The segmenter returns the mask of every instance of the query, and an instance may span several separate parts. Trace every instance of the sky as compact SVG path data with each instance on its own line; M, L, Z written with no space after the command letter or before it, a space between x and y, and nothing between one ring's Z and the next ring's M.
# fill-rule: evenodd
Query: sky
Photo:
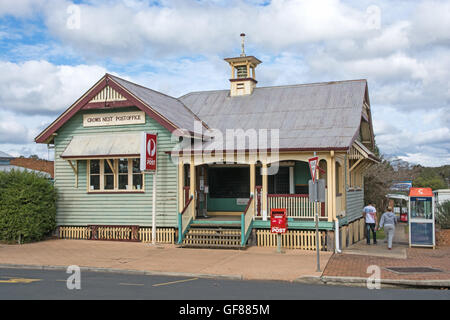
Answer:
M271 0L85 0L81 1L53 0L0 0L0 150L15 156L36 154L45 159L53 157L45 145L34 143L34 138L107 72L176 97L192 91L227 89L230 70L223 58L240 55L240 33L246 32L246 54L257 56L263 63L255 70L259 86L269 86L356 79L367 79L376 142L384 156L427 166L450 164L450 1L408 1Z

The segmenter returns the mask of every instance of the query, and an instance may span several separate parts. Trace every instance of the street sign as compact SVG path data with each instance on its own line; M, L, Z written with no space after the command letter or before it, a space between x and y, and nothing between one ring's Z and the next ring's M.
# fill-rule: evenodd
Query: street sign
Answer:
M141 171L156 171L157 161L157 135L145 132L142 133L141 144L140 167Z
M310 170L311 175L313 183L315 182L316 170L319 160L318 162L318 157L315 157L308 159Z
M309 185L309 201L312 202L325 202L325 180L323 179L317 179L314 183L313 180L309 180L308 187Z
M142 132L141 141L140 168L142 172L153 172L152 177L153 182L152 195L152 244L156 245L156 196L157 168L157 134L153 134L145 132Z
M271 233L286 233L287 229L287 220L286 209L271 209Z

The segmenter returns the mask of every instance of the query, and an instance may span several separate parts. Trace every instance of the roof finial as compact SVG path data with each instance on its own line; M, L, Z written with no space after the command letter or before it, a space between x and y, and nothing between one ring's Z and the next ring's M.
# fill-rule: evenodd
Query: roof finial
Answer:
M245 33L242 33L240 34L241 38L241 45L242 51L240 55L241 57L245 57L246 56L245 51Z

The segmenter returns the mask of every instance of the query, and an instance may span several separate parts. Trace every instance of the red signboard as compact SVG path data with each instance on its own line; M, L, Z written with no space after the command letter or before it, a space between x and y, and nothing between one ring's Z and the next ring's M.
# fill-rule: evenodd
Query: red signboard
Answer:
M141 171L156 171L157 161L157 134L143 133L141 151Z
M412 197L433 197L433 193L431 188L410 188L410 191L409 196Z
M287 229L287 218L286 209L271 209L271 233L286 233Z

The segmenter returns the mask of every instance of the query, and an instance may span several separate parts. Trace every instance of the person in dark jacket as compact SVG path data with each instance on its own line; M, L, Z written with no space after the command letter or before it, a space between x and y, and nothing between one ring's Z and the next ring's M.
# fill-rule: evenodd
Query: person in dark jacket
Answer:
M387 212L383 213L383 214L380 220L379 226L378 230L384 227L386 236L388 241L388 249L391 250L392 248L392 243L395 232L395 226L397 223L397 217L392 211L392 207L388 207Z

